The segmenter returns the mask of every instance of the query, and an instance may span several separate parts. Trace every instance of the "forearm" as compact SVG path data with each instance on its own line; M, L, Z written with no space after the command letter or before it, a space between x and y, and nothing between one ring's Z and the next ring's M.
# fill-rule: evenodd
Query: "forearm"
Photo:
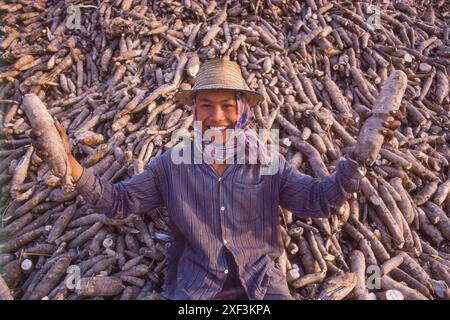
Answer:
M76 189L83 197L88 202L95 206L95 209L108 215L117 215L125 217L132 214L136 214L153 209L159 206L162 202L159 190L157 176L150 170L146 170L142 173L130 179L114 184L95 175L94 169L85 169L81 166L81 173L76 184Z
M78 167L74 162L72 165L74 174L72 174L73 178L76 182L76 189L79 194L82 195L85 201L93 205L95 209L101 212L111 212L114 206L113 196L112 194L114 189L111 183L107 181L103 180L99 177L95 175L94 170L85 168L81 167L83 166ZM79 172L78 169L82 169Z
M94 206L95 210L101 213L118 218L125 217L135 213L136 209L134 206L135 202L132 195L129 195L127 189L123 187L123 183L114 184L96 175L93 169L83 169L81 166L82 171L76 184L76 188L79 194L82 195L84 200Z
M303 217L310 217L317 218L329 216L332 209L339 208L344 202L349 194L358 190L360 181L364 175L359 170L359 166L355 161L347 159L339 162L335 172L331 175L319 180L299 173L291 172L287 175L287 181L281 191L282 205L298 216Z

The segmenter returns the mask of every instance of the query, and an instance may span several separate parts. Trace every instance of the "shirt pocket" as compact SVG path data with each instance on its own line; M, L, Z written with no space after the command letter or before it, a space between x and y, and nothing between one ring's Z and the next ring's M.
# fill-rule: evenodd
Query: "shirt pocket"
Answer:
M264 181L254 184L246 184L235 182L233 184L233 196L234 216L237 221L244 223L249 222L253 222L257 220L258 216L262 214L263 208Z

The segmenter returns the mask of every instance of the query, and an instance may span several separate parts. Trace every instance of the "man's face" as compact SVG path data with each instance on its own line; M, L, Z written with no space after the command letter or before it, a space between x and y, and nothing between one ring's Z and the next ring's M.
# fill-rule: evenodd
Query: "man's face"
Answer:
M235 94L233 91L225 90L205 90L203 91L199 91L196 95L196 104L197 120L202 122L202 131L211 130L215 133L220 133L223 140L214 142L218 143L223 143L226 139L226 129L233 129L238 119L237 104Z

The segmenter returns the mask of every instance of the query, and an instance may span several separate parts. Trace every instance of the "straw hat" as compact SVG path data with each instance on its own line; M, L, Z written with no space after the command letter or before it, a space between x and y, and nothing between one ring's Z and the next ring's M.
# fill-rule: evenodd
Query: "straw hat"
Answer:
M260 94L250 89L242 76L241 70L238 64L229 60L216 59L207 61L202 64L196 77L193 88L190 90L184 90L178 91L175 95L176 100L187 105L192 105L192 97L195 92L202 90L220 89L240 91L246 96L250 106L253 107L257 105L263 98Z

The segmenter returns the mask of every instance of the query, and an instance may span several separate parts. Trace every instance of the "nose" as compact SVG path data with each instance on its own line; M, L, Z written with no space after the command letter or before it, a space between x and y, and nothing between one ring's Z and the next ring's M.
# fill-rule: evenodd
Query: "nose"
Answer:
M224 112L220 106L221 105L214 105L211 109L211 111L209 115L209 119L211 123L217 124L221 124L225 122L226 117Z

